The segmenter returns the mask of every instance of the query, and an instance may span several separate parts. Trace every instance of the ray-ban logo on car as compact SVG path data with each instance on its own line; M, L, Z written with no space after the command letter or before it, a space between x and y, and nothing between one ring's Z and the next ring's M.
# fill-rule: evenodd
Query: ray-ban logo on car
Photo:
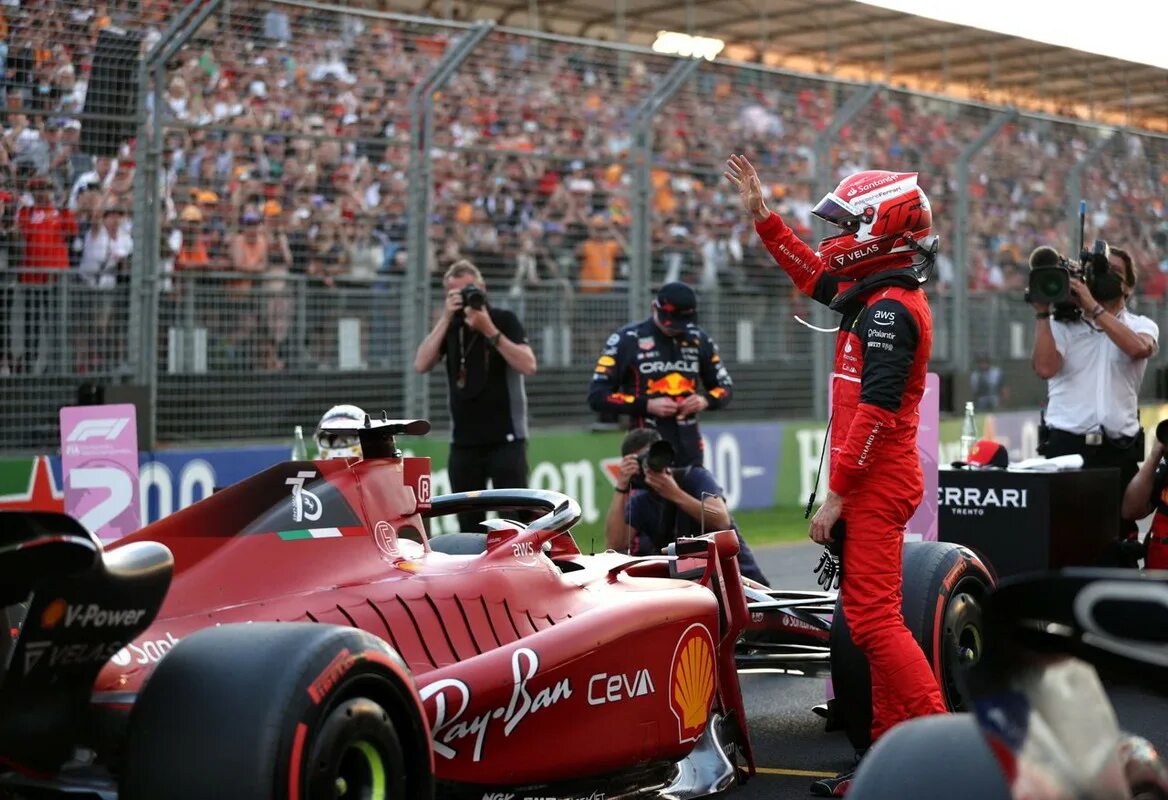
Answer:
M130 422L130 418L99 418L83 420L76 425L67 437L67 442L82 442L95 438L100 438L110 441L114 441Z
M304 488L305 482L314 478L316 474L314 470L298 471L296 476L287 478L285 484L292 486L292 511L293 521L298 522L319 520L322 514L322 504L318 497L312 492Z

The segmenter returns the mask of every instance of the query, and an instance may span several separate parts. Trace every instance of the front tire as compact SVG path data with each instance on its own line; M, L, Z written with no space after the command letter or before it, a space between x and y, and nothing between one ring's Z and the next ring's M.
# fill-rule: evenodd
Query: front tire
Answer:
M255 623L206 628L179 642L160 662L138 696L130 720L118 797L128 800L204 800L209 797L230 797L234 800L266 800L294 795L307 800L357 797L372 800L429 800L433 795L428 732L403 662L385 642L360 630L308 623Z
M938 680L946 706L954 712L965 709L960 687L963 671L980 659L983 645L982 626L982 607L993 580L988 570L972 551L957 544L936 542L906 542L903 549L902 611L906 626L922 649ZM836 710L842 718L844 731L857 751L866 750L871 742L871 682L868 660L852 640L841 602L837 597L831 637L831 668Z

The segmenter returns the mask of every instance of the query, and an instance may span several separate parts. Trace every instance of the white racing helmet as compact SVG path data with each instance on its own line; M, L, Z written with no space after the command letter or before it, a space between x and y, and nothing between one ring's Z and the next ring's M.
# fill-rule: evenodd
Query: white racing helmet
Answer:
M315 438L319 459L350 458L362 458L362 452L357 430L363 426L366 414L361 408L346 403L330 408L322 417L316 429ZM335 430L339 428L353 428L352 434L339 433ZM332 429L326 432L325 428Z

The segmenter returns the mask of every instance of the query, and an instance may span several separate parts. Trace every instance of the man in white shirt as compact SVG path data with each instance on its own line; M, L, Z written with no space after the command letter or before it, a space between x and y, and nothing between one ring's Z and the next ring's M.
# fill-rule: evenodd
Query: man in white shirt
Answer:
M1075 454L1083 455L1085 467L1117 467L1119 471L1119 497L1136 472L1144 456L1143 433L1138 414L1138 392L1149 360L1158 350L1158 325L1152 320L1126 310L1126 299L1133 293L1137 275L1130 254L1118 248L1109 248L1110 272L1093 280L1091 286L1072 278L1071 287L1074 299L1083 312L1081 320L1068 322L1053 319L1049 306L1035 303L1037 322L1032 364L1037 375L1048 381L1048 398L1040 452L1047 457ZM1122 539L1135 534L1134 525L1121 526ZM1116 561L1133 565L1130 558L1119 557Z
M85 238L79 270L79 277L84 287L78 295L77 330L82 339L76 346L88 369L114 369L122 358L128 314L126 272L133 249L133 240L122 210L110 203L110 197L104 197L95 210L93 220Z

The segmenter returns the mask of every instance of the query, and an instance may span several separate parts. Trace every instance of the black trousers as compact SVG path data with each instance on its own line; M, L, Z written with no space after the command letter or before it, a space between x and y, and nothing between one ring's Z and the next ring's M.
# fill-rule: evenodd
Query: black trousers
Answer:
M1085 468L1118 468L1119 474L1118 483L1115 489L1122 505L1123 493L1138 471L1143 452L1135 453L1132 448L1117 448L1105 442L1099 445L1086 445L1084 437L1052 428L1049 432L1046 444L1041 453L1048 458L1056 456L1078 454L1083 456ZM1121 547L1117 541L1116 547L1107 552L1103 566L1138 567L1138 562L1130 548ZM1139 536L1135 521L1126 521L1121 518L1119 528L1121 541Z
M452 491L456 493L484 489L489 478L494 488L523 488L527 486L528 470L526 455L526 440L520 440L490 445L466 445L452 444L449 455L448 468ZM458 513L460 530L467 532L481 532L480 523L486 519L485 512Z

